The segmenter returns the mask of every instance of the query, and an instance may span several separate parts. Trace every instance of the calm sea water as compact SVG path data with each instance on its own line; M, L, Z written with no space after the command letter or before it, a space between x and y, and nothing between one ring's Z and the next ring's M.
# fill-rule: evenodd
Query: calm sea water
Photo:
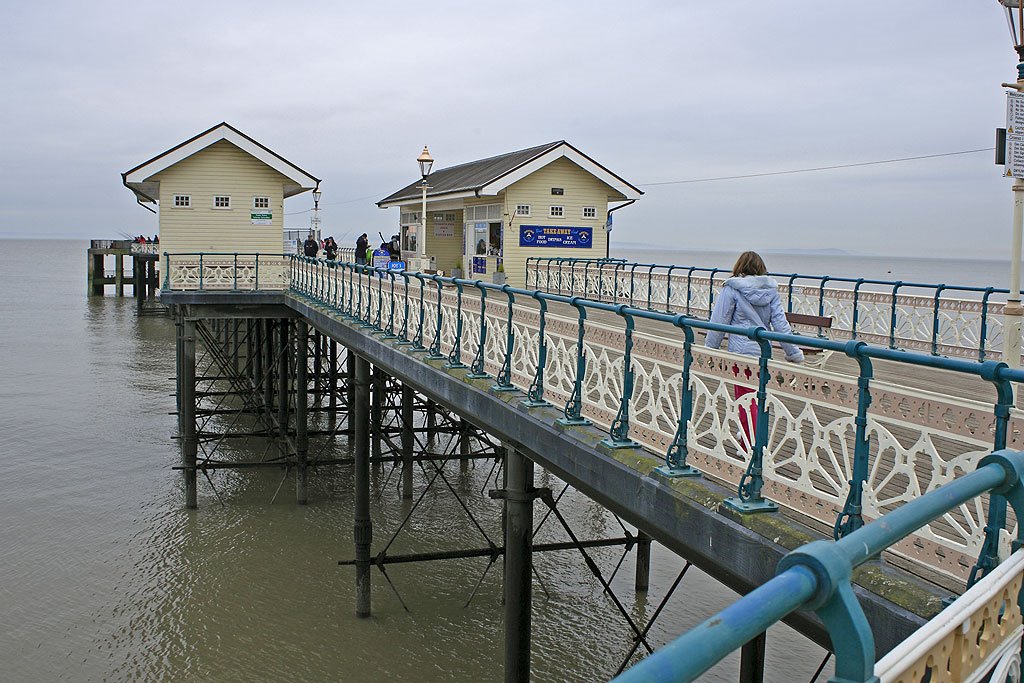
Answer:
M408 614L375 571L372 619L354 618L354 573L336 562L353 555L351 472L318 472L312 478L309 506L294 505L289 481L272 504L279 472L220 473L213 478L225 507L201 478L199 511L183 510L173 415L173 324L163 317L136 318L132 299L85 296L85 242L0 241L0 590L0 678L13 681L92 680L211 680L478 681L502 679L502 624L500 567L490 570L470 606L463 607L487 560L394 566L389 573L412 612ZM537 681L589 681L609 678L630 645L628 629L576 553L538 554L537 569L548 595L535 583L533 667ZM482 540L450 494L432 489L413 519L413 533L401 536L392 553L482 546ZM705 575L691 569L650 635L660 645L730 603L736 596ZM769 631L768 679L776 682L808 680L824 652L782 625ZM632 592L632 557L627 558L613 585L635 619L651 615L681 566L681 559L655 546L651 594L637 597ZM493 537L499 537L497 508L481 493L490 466L480 462L467 476L450 475ZM899 262L900 271L971 284L1000 279L1001 269L988 264L989 279L964 262ZM564 509L581 537L618 533L618 523L598 506L577 495ZM377 479L374 500L375 542L388 538L407 512L390 483ZM739 656L733 656L708 675L707 681L734 681ZM727 266L735 255L678 254L678 260ZM611 548L592 553L608 574L619 558ZM813 270L842 267L839 260L801 258ZM768 256L772 269L791 270L780 254ZM252 457L253 444L237 444L237 455ZM876 270L888 264L872 259L861 265ZM562 539L552 525L544 539ZM417 474L417 495L426 482Z

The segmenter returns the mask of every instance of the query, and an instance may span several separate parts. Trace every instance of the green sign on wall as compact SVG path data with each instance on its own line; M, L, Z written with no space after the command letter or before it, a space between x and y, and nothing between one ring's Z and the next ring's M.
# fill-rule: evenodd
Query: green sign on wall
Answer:
M272 212L268 211L255 211L251 211L251 224L256 225L272 225Z

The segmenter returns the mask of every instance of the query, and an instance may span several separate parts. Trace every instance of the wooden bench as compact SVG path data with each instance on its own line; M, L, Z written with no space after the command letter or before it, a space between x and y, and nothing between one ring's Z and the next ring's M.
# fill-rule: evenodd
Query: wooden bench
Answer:
M785 315L791 326L810 327L817 328L818 336L831 339L832 317L789 312ZM816 367L822 367L832 352L818 348L798 346L804 354L806 364Z

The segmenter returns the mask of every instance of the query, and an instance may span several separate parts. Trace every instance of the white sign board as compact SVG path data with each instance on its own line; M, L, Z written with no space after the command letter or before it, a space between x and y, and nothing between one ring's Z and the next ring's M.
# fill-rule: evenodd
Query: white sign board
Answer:
M1007 140L1017 142L1024 141L1024 93L1015 92L1007 92L1007 109L1006 120Z
M1007 140L1005 176L1016 178L1024 178L1024 142Z

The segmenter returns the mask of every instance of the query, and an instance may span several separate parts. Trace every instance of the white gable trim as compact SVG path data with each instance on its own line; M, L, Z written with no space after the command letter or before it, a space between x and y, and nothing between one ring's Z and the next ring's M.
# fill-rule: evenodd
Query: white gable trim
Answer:
M512 184L528 176L560 158L566 158L606 184L619 191L628 199L639 199L641 192L566 144L562 144L530 161L509 173L482 187L478 194L483 195L495 195Z
M451 200L460 200L477 196L476 192L471 190L430 196L429 193L427 198L428 206L428 211L432 210L432 206L444 204L447 209ZM422 198L412 198L406 197L406 198L378 204L378 208L385 209L397 206L404 206L414 205L421 208ZM458 208L462 207L462 201L457 202Z
M221 140L226 140L280 173L304 190L315 188L319 181L224 124L222 124L188 143L150 161L125 174L124 183L141 183L150 177L191 156Z

